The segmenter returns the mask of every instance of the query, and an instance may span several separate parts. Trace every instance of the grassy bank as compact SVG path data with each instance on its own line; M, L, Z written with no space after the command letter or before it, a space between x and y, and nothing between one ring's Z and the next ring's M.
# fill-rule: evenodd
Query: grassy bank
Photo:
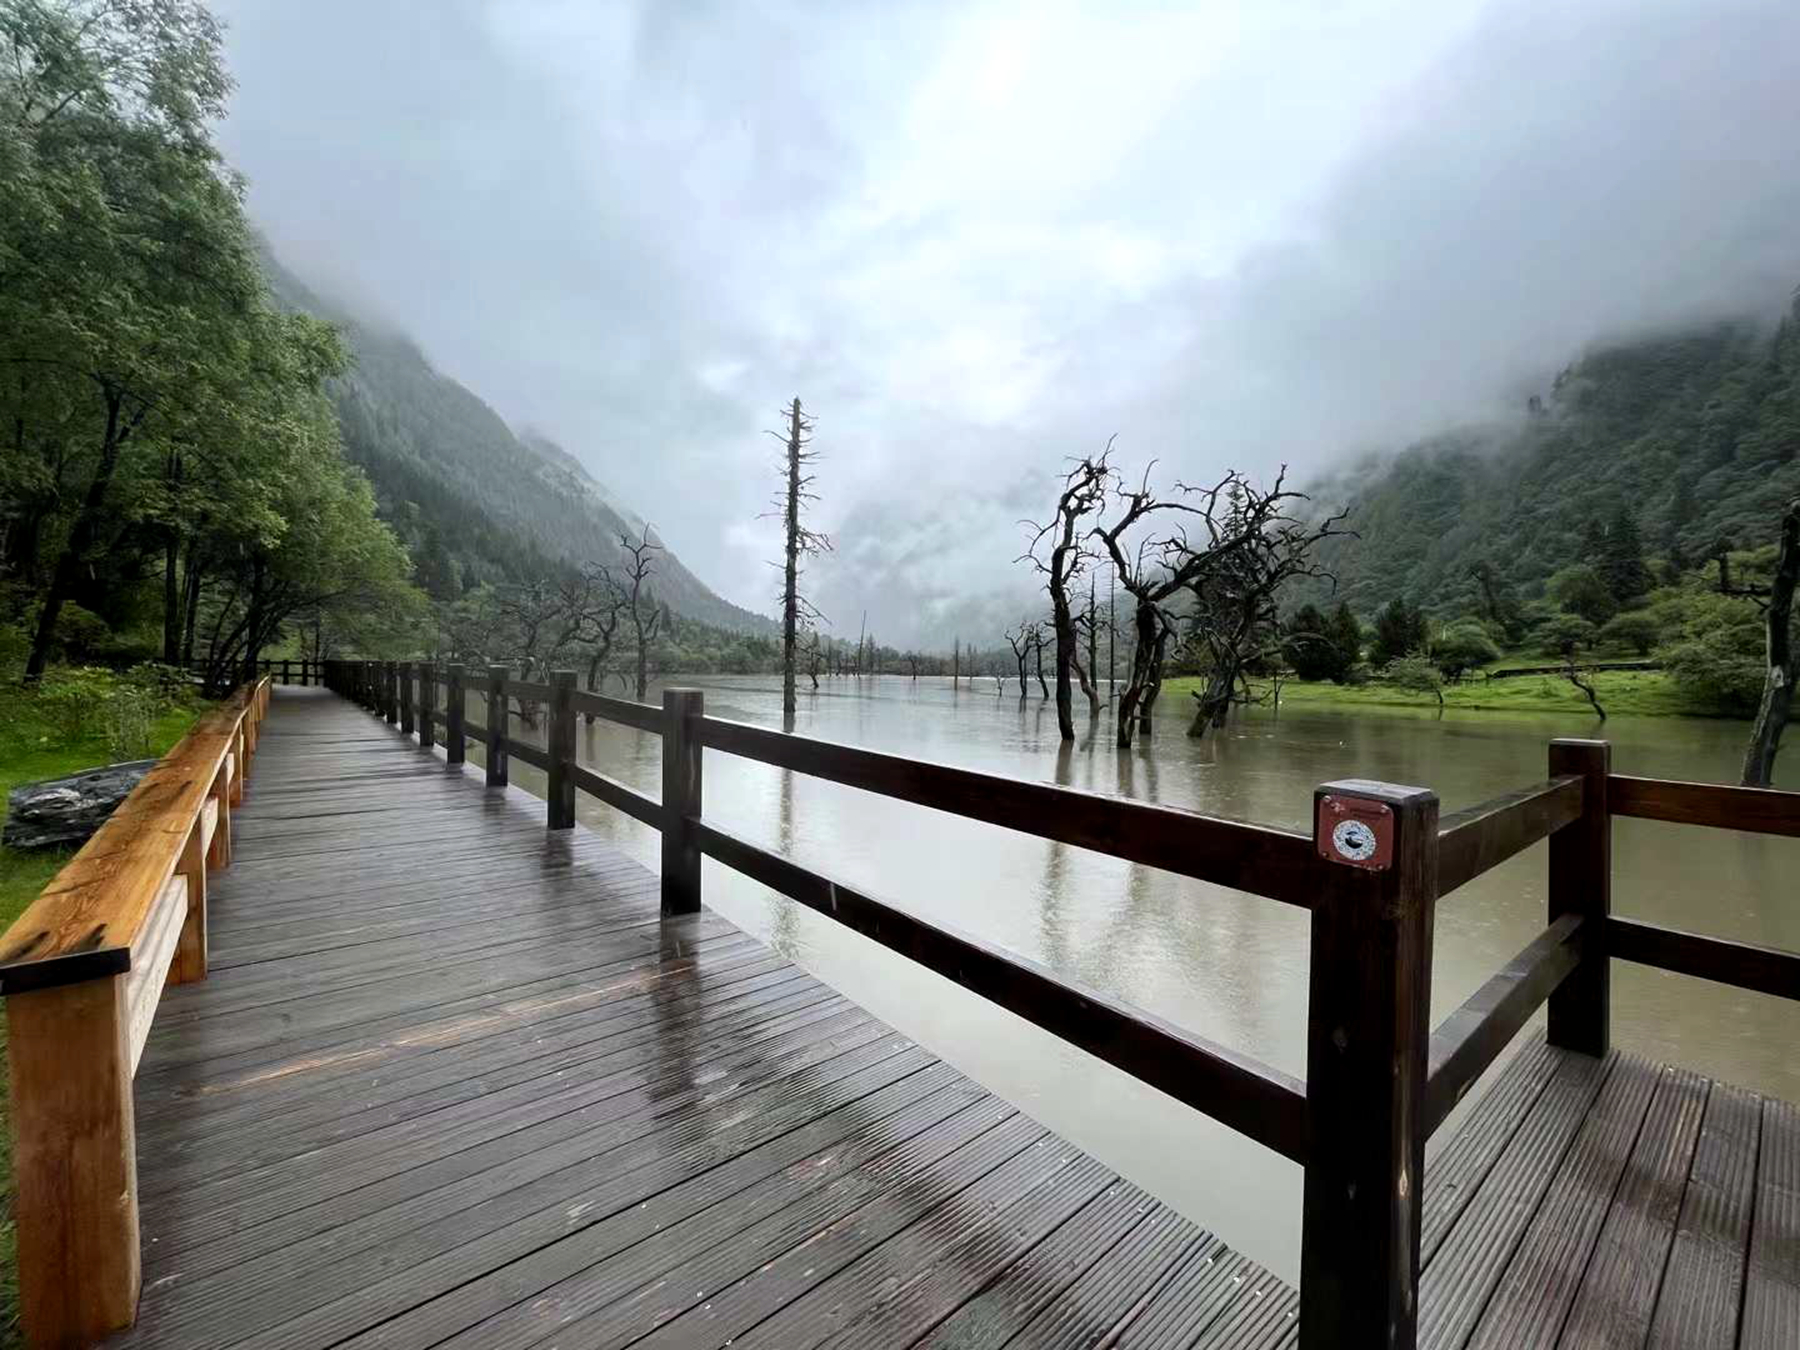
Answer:
M1461 710L1525 713L1561 712L1592 716L1585 696L1562 677L1533 675L1490 680L1475 676L1444 688L1444 707ZM1608 715L1677 716L1716 716L1715 709L1698 705L1661 672L1595 672L1590 678ZM1283 707L1320 708L1375 706L1436 707L1437 700L1430 692L1407 690L1376 682L1354 686L1287 680L1280 689ZM1185 678L1168 681L1163 697L1179 699L1185 707L1188 694L1199 687L1198 679Z
M70 734L66 719L50 716L36 697L12 687L0 689L0 794L24 783L63 776L115 760L105 731L98 724ZM0 1012L0 1350L19 1345L12 1212L12 1174L5 1057L5 1018ZM74 852L62 849L22 852L0 847L0 930L12 924ZM197 716L198 706L183 705L165 709L149 723L149 754L159 756L177 742Z

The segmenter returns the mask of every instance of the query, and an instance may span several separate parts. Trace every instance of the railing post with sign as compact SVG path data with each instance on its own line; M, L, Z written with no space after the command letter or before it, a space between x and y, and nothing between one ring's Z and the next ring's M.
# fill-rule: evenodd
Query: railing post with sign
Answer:
M1355 780L1322 785L1314 795L1318 882L1312 911L1307 1070L1308 1155L1304 1183L1300 1339L1302 1350L1365 1345L1410 1350L1416 1344L1425 1094L1428 1067L1432 916L1436 890L1438 798L1426 789Z

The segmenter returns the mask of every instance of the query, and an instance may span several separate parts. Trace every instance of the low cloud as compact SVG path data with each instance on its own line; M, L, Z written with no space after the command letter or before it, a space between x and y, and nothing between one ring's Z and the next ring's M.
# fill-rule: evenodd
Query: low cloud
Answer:
M1772 308L1800 277L1800 7L1787 0L1597 0L1583 4L1400 0L1175 13L1162 6L617 6L449 3L429 11L321 0L306 6L245 2L227 8L241 90L225 144L253 180L252 208L291 264L402 322L438 361L513 419L546 428L652 520L696 571L738 602L770 606L772 443L760 434L795 392L819 415L821 524L839 541L810 579L839 633L860 622L895 643L993 639L1030 599L1018 519L1047 510L1060 463L1118 433L1123 457L1195 479L1229 464L1266 474L1285 461L1304 476L1353 451L1506 411L1586 344L1706 317Z

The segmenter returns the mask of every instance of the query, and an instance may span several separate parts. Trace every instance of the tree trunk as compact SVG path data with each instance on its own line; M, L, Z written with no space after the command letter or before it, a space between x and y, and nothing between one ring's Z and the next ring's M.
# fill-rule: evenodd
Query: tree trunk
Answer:
M107 417L99 461L69 536L55 566L48 589L42 601L25 670L26 681L39 680L45 668L61 608L73 590L83 556L95 542L106 496L119 461L121 449L132 428L122 426L123 393L112 389L105 390Z
M792 715L797 711L796 677L796 651L799 599L797 587L800 544L801 448L801 404L797 396L790 406L786 459L787 474L785 520L786 533L783 596L782 664L783 668L783 713Z
M195 637L204 572L204 567L200 565L198 540L189 538L182 581L184 594L183 607L183 624L179 664L184 668L190 667L194 659Z
M162 662L168 666L178 666L181 661L181 588L178 573L180 546L179 530L171 525L166 532L164 552L165 572L163 580L163 623Z
M1800 498L1790 503L1782 523L1777 565L1765 614L1765 643L1767 663L1764 688L1744 759L1741 782L1744 786L1770 787L1781 737L1792 710L1796 670L1791 627L1795 591L1800 579Z

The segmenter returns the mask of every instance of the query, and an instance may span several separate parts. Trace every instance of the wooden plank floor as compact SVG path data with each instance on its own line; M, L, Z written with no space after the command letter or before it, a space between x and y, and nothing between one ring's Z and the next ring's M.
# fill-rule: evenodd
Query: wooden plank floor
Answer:
M711 913L662 922L652 874L582 830L547 836L541 802L453 771L356 708L318 691L279 690L238 827L236 861L212 888L213 975L167 993L136 1083L146 1272L140 1323L119 1345L184 1347L689 1347L932 1346L1285 1347L1297 1343L1297 1295L1269 1274ZM1420 1344L1435 1349L1561 1347L1800 1347L1800 1116L1793 1107L1625 1054L1598 1061L1537 1044L1522 1051L1427 1169Z
M1655 1350L1792 1350L1800 1346L1800 1112L1793 1106L1616 1050L1603 1061L1539 1043L1520 1053L1426 1172L1420 1345L1435 1350L1549 1350L1553 1347L1651 1347Z
M654 876L583 829L548 836L540 801L454 771L348 703L317 691L278 690L237 827L233 864L211 887L211 977L167 992L136 1082L146 1282L138 1326L116 1341L125 1346L207 1347L848 1346L1279 1346L1295 1340L1296 1295L1270 1275L712 913L661 921Z

